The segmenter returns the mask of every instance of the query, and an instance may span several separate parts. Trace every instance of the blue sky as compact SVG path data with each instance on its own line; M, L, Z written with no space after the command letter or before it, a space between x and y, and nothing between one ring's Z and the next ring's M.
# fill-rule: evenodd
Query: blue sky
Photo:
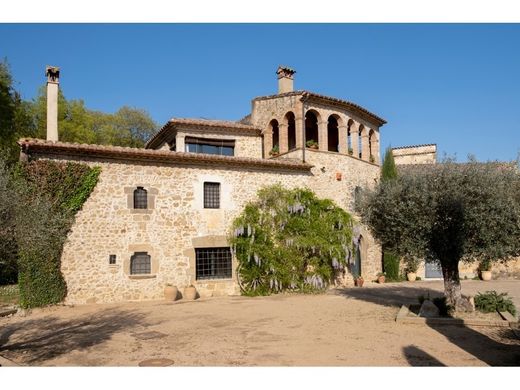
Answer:
M437 142L439 154L455 155L462 162L470 152L480 160L511 160L516 158L520 148L520 25L494 24L252 24L78 24L0 24L0 57L7 57L19 90L25 99L31 99L45 82L44 69L47 64L61 66L61 88L68 99L82 98L90 109L112 112L124 105L145 108L160 125L172 117L196 117L237 120L250 112L251 99L257 96L277 93L275 70L280 63L297 69L295 87L355 102L387 120L388 124L381 128L382 147Z

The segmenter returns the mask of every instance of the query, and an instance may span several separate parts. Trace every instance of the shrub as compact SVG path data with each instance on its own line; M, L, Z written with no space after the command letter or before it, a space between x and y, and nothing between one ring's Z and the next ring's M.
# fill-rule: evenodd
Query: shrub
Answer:
M15 171L15 178L19 200L16 212L16 232L18 247L19 284L20 292L20 306L27 308L47 305L61 302L66 294L66 285L60 270L60 262L63 245L74 220L75 215L89 196L97 182L100 171L99 167L91 168L86 165L74 163L61 163L49 161L32 161L34 162L20 164Z
M264 295L289 290L304 292L318 291L326 288L345 267L351 255L352 235L352 220L349 214L337 206L330 200L317 198L312 191L304 189L287 190L277 185L261 189L258 193L258 200L247 204L241 215L233 222L230 240L239 264L237 270L242 293L246 295Z
M400 261L400 257L391 252L385 250L383 258L383 264L386 275L386 279L389 281L396 281L400 280L399 271L400 273L399 267Z
M482 312L487 313L498 311L504 312L508 311L515 317L517 312L515 306L511 299L507 297L508 293L502 293L498 294L495 290L491 291L487 291L484 293L479 293L474 297L476 309Z

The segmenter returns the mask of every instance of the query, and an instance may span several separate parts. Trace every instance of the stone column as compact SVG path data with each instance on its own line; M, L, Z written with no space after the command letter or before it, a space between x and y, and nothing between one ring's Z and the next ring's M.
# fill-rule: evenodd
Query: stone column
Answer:
M271 129L267 129L263 132L264 154L264 158L268 158L270 157L270 153L273 147L273 133Z
M318 122L318 138L319 150L323 151L327 151L328 149L328 121L322 121Z
M368 139L368 128L364 127L361 134L362 146L362 159L366 161L369 161L370 155L370 151Z
M375 130L374 129L372 145L373 143L372 149L373 153L374 161L376 164L380 164L380 151L379 136L379 132Z
M287 123L280 123L279 126L279 151L280 153L284 153L288 152L288 127Z
M357 159L359 156L359 150L358 139L359 125L357 122L353 122L350 127L351 141L351 146L353 151L352 156L356 157Z
M305 142L303 134L305 134L305 121L303 117L302 116L303 114L302 103L300 102L295 105L295 131L296 135L295 139L296 143L296 148L303 148L304 146L304 142Z
M348 154L348 127L345 125L338 125L338 132L339 142L338 149L339 153L346 154Z

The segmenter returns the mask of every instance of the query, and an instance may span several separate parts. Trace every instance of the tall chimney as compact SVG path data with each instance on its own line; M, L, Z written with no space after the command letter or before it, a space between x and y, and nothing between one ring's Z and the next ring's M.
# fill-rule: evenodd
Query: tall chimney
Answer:
M58 95L59 81L60 67L48 66L46 67L47 85L47 141L58 141Z
M296 71L288 67L283 66L279 66L276 72L278 76L278 94L281 94L293 91L293 76Z

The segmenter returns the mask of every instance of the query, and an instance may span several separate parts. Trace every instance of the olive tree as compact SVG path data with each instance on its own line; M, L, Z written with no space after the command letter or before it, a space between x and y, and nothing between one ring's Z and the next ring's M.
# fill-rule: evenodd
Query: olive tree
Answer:
M515 164L495 163L479 163L471 159L468 163L457 164L452 161L431 165L401 167L397 179L381 181L373 191L365 194L361 207L362 219L385 248L391 248L401 256L411 258L423 258L429 262L438 262L441 266L447 303L457 310L469 309L467 300L462 298L458 267L459 262L489 261L506 260L511 257L520 255L520 174Z

